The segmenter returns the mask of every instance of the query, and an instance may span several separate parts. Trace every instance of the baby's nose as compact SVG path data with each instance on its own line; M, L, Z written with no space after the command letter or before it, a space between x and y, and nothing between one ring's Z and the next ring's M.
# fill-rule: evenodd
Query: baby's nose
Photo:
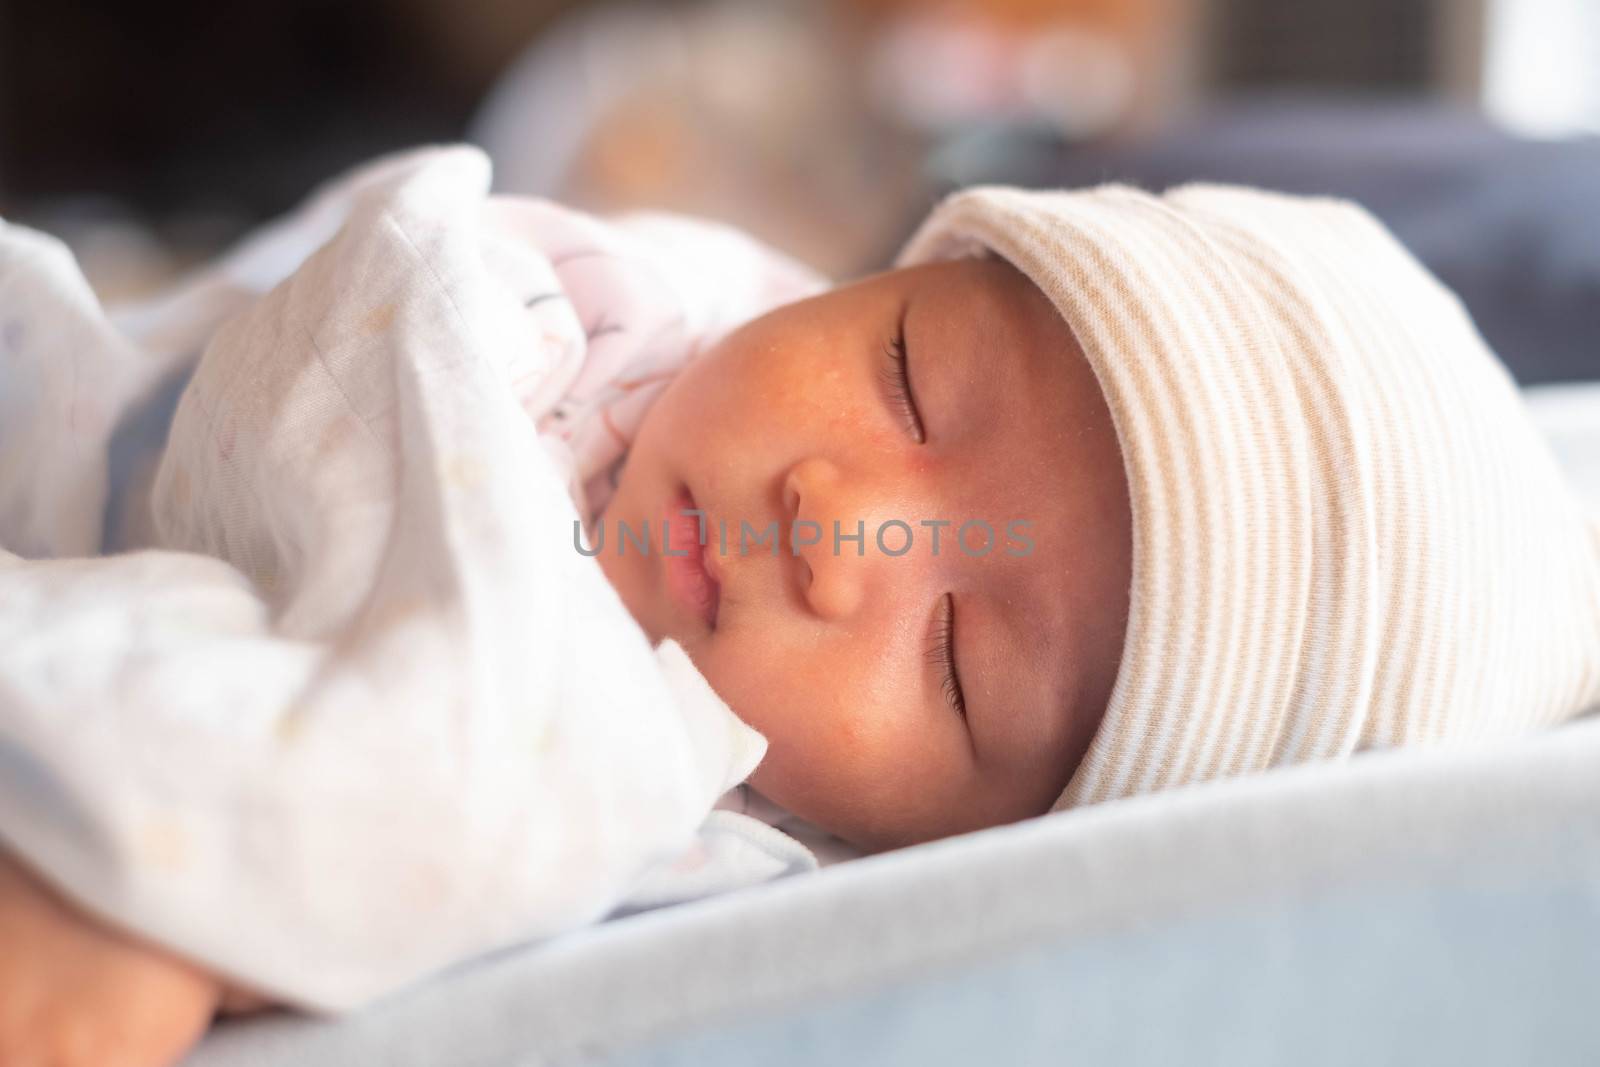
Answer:
M817 615L831 619L847 618L860 610L866 597L867 565L865 540L858 537L867 527L860 513L861 493L846 482L838 468L825 458L809 458L794 465L786 475L783 490L788 527L782 550L793 559L795 572L803 597Z

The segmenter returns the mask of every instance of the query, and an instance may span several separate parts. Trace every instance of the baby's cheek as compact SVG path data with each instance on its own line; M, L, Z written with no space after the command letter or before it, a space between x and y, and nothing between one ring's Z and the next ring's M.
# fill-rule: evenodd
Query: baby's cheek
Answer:
M842 787L857 791L868 789L890 777L899 777L905 760L913 758L910 742L903 735L904 717L900 709L874 699L867 684L830 692L831 704L827 714L818 717L811 741L814 758L826 765L830 774Z
M743 416L769 429L776 424L792 431L810 430L823 434L870 431L863 389L871 384L854 369L807 346L776 343L738 362L736 372L721 379L728 392L726 397Z
M900 703L888 706L871 699L873 685L865 678L831 679L806 671L804 679L787 676L775 683L769 674L768 701L761 710L769 743L768 754L751 778L752 785L777 804L849 840L863 842L898 840L903 826L914 823L922 798L935 791L928 773L938 767L927 736L918 736L912 708ZM769 695L779 689L796 698L774 702Z
M794 767L794 771L830 779L837 785L870 771L888 744L883 718L871 704L870 687L845 665L815 654L807 657L779 657L766 662L787 663L789 669L763 673L763 684L752 689L752 722L768 736L775 762Z

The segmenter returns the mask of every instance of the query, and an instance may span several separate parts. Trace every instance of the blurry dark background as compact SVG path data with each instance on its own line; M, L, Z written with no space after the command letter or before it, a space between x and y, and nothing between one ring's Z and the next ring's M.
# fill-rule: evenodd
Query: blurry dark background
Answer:
M0 8L0 145L5 207L71 193L110 192L140 211L162 216L184 212L200 201L256 216L283 209L331 171L396 145L462 136L476 103L520 45L562 12L560 3L500 4L498 15L482 13L478 31L458 25L445 8L394 0L275 0L271 3L183 2L120 3L73 0L7 0Z
M667 4L596 0L285 0L241 3L0 0L0 215L62 236L106 302L146 296L346 167L390 149L427 141L474 139L494 156L498 191L557 197L597 211L645 204L726 218L839 277L879 268L939 193L973 180L1073 186L1116 178L1156 188L1197 177L1361 198L1466 299L1486 334L1525 382L1600 375L1600 147L1600 3L1587 0L690 0Z

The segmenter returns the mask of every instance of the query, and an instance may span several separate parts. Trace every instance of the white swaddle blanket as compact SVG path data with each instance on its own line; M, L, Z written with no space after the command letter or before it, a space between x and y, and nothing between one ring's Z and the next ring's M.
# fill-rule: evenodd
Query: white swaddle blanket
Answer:
M311 1009L349 1008L475 953L598 919L634 898L643 906L674 899L673 871L700 892L806 867L810 854L768 826L712 806L757 765L766 743L722 702L673 641L652 649L595 562L574 550L574 521L605 498L608 477L650 400L681 364L741 321L820 287L812 272L726 228L658 215L606 223L541 202L489 199L489 160L471 147L406 152L353 171L163 300L108 318L59 242L0 222L0 841L88 909L274 996ZM107 455L115 432L203 347L159 458L107 514Z

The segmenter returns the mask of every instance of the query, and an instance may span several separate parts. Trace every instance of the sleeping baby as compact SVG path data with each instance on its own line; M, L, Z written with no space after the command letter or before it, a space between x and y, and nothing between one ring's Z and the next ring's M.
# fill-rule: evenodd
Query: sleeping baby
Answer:
M709 223L648 213L602 221L540 201L489 195L489 163L477 149L450 146L386 157L343 177L160 300L106 315L58 243L0 224L0 841L0 1051L22 1062L170 1062L223 1010L272 1002L321 1012L350 1009L474 955L618 914L813 868L819 857L889 849L1095 803L1384 746L1489 742L1563 721L1600 702L1600 522L1574 496L1460 303L1355 204L1208 184L1153 194L1117 184L1072 193L973 188L939 203L889 271L837 288L745 236Z

